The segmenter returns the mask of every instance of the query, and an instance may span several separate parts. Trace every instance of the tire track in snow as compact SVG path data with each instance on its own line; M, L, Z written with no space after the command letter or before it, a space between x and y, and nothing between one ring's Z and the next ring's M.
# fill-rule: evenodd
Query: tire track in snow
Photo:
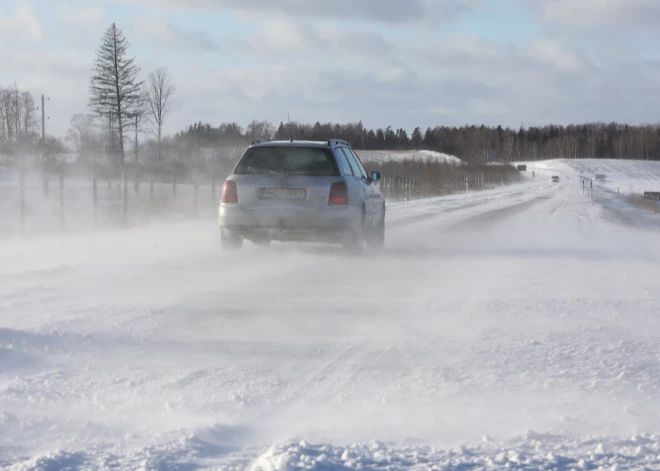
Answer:
M541 195L527 201L502 208L492 210L449 225L446 229L451 230L472 230L481 229L498 225L503 223L507 220L523 212L528 210L537 205L547 201L552 198L549 196Z
M394 229L406 226L438 217L444 214L453 213L461 211L485 204L485 202L475 202L449 208L434 212L399 218L387 224L387 229Z

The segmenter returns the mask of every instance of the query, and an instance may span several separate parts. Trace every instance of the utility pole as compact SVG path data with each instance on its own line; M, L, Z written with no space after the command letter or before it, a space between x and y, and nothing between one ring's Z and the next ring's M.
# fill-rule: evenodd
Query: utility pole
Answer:
M135 116L135 180L134 189L137 194L139 188L138 175L138 120L139 114L136 113Z
M45 97L42 93L41 98L42 124L42 137L41 141L42 147L42 168L43 176L42 174L43 182L43 195L48 196L49 192L48 183L46 161L45 131Z
M195 136L193 153L194 157L194 163L193 182L194 202L194 206L196 212L197 210L198 186L197 162L199 147L197 141L197 137Z
M45 141L45 98L43 94L41 96L41 100L42 120L42 145Z

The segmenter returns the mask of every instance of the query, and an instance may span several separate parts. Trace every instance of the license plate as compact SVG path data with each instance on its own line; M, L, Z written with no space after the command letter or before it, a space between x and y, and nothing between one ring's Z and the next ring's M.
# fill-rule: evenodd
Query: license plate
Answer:
M304 200L306 197L306 189L284 188L261 188L260 193L260 197L263 199L272 199L295 200Z

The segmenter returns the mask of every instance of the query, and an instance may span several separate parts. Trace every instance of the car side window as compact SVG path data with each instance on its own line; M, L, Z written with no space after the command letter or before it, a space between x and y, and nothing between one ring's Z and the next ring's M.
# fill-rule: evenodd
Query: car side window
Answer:
M368 179L368 174L365 168L357 155L352 149L348 149L350 152L354 157L359 167L361 173L364 178Z
M350 166L345 154L339 149L335 149L335 154L337 162L344 176L354 176L351 166Z
M341 148L345 155L352 169L355 176L365 178L367 177L366 172L363 172L355 157L352 153L349 148Z

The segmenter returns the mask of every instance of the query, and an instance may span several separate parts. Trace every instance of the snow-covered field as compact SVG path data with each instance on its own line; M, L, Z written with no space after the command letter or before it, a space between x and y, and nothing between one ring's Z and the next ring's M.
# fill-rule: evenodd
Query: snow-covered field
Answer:
M388 244L384 251L351 258L332 246L274 244L269 248L247 245L241 254L222 254L214 221L195 221L123 231L62 235L39 239L2 241L0 252L0 469L200 469L257 470L543 469L660 469L660 272L659 217L626 206L623 196L600 190L592 203L579 184L580 169L572 161L537 162L537 175L521 184L475 193L392 204L388 213ZM637 163L618 166L606 162L608 179L636 180ZM595 173L601 173L599 161L581 161ZM658 177L660 172L644 166L644 175ZM550 183L550 174L561 174L560 184Z
M645 191L660 191L660 161L635 161L607 160L594 165L593 161L570 161L569 165L586 178L593 178L597 188L604 189L612 193L620 193L627 194L632 193L641 194Z
M527 164L527 171L523 174L532 181L538 180L544 183L550 181L552 175L560 175L560 180L580 187L583 180L585 184L585 195L589 196L589 184L593 183L593 202L603 210L603 218L625 223L629 225L643 227L650 226L655 228L659 220L656 214L630 205L630 197L640 197L645 191L660 191L660 162L640 160L636 161L612 159L577 159L569 160L518 162ZM536 172L536 178L531 177L532 171Z
M422 150L404 150L400 151L382 150L362 150L356 151L363 162L376 162L401 161L411 159L423 160L424 161L429 160L442 163L445 162L452 164L463 164L464 162L457 157L447 154L434 151Z

